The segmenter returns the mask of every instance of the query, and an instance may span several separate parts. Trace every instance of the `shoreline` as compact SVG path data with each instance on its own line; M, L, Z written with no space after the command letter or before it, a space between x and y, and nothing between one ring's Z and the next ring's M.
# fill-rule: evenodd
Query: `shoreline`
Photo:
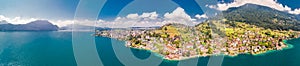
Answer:
M233 58L239 55L243 54L256 56L260 56L270 53L274 52L279 51L290 49L292 49L294 46L291 44L287 43L288 40L284 40L283 39L283 43L286 44L286 47L284 47L280 50L267 50L269 51L261 52L256 54L246 53L242 53L234 55L225 54L221 53L223 54L208 54L205 56L201 55L197 55L188 57L182 57L179 59L171 59L165 58L165 56L161 54L157 53L153 51L152 50L139 48L129 47L125 45L128 49L129 48L139 50L146 50L147 52L154 53L155 56L159 57L164 60L171 61L178 61L191 59L196 58L202 57L217 56L221 56L222 55L228 57ZM291 39L290 39L289 40L293 40Z
M211 38L217 38L220 36L213 36L216 34L211 33L212 29L207 22L203 23L197 25L193 27L187 27L181 24L167 24L163 26L159 29L149 30L124 30L104 31L98 32L94 35L99 36L103 36L118 39L126 42L125 45L126 47L149 51L157 54L157 56L162 57L162 59L170 60L174 60L178 61L198 57L215 56L222 55L233 57L237 56L241 54L262 55L271 52L279 50L279 51L284 49L294 47L285 41L290 39L299 37L297 31L289 30L290 31L284 30L276 30L266 29L262 27L257 26L239 22L231 22L227 25L229 28L224 30L224 36L229 39L224 39L228 42L223 42L221 43ZM236 26L229 26L233 24Z

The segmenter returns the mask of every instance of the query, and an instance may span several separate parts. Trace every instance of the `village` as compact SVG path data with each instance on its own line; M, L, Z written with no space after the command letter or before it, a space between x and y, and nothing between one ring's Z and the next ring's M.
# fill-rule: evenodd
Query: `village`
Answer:
M288 45L284 43L284 40L288 40L290 39L299 37L300 32L292 31L286 31L274 30L266 29L242 23L237 22L237 27L227 26L227 28L222 30L226 31L226 37L221 38L226 40L224 43L220 43L219 40L215 40L212 35L212 30L208 23L204 23L199 25L195 27L191 26L186 26L178 24L171 24L165 25L158 29L151 29L145 30L147 29L133 30L117 30L97 31L96 34L97 36L101 36L113 38L126 41L126 46L133 48L149 50L153 52L157 53L161 55L166 59L173 60L177 60L186 59L192 57L198 57L205 56L218 55L222 54L224 55L235 56L239 54L254 54L252 55L264 53L270 50L281 50L288 47Z

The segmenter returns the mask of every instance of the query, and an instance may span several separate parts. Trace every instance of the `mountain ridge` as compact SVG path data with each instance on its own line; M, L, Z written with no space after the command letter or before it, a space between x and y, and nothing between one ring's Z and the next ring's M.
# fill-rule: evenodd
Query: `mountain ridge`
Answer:
M261 27L278 30L295 30L300 31L300 16L298 15L290 14L286 12L282 11L276 10L272 8L265 6L258 5L254 4L245 4L245 5L238 7L229 8L228 10L224 11L223 10L223 15L226 20L231 21L244 22L251 25L255 25Z
M60 28L56 25L54 25L47 20L35 20L37 21L33 21L29 23L25 24L14 24L8 23L4 24L0 24L0 31L56 31Z

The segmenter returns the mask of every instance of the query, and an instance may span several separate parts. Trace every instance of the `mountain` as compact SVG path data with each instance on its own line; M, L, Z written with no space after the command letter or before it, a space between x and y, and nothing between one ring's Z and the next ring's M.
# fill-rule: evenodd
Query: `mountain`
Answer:
M92 30L96 28L93 26L89 26L76 24L75 25L71 24L60 28L60 30ZM73 28L73 26L74 26L74 27Z
M3 21L0 21L0 24L7 24L9 23L5 20L1 20Z
M18 25L8 23L4 24L0 24L0 31L57 31L59 29L58 26L54 25L48 21L46 20L35 20L37 21L32 21L32 22L25 24L16 24Z
M228 20L228 21L232 21L243 22L248 24L255 25L261 27L272 29L281 30L290 30L288 29L300 31L300 16L298 15L296 15L290 14L286 12L280 11L264 6L252 4L245 4L245 5L238 7L229 8L228 10L224 11L223 10L223 14L224 18Z

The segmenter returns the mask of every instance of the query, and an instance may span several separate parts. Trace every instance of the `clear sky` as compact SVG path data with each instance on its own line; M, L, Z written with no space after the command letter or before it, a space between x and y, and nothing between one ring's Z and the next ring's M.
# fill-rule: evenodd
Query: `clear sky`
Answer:
M78 0L0 0L0 15L4 15L4 16L13 18L14 17L31 18L35 18L52 19L72 19L78 3L80 1Z

